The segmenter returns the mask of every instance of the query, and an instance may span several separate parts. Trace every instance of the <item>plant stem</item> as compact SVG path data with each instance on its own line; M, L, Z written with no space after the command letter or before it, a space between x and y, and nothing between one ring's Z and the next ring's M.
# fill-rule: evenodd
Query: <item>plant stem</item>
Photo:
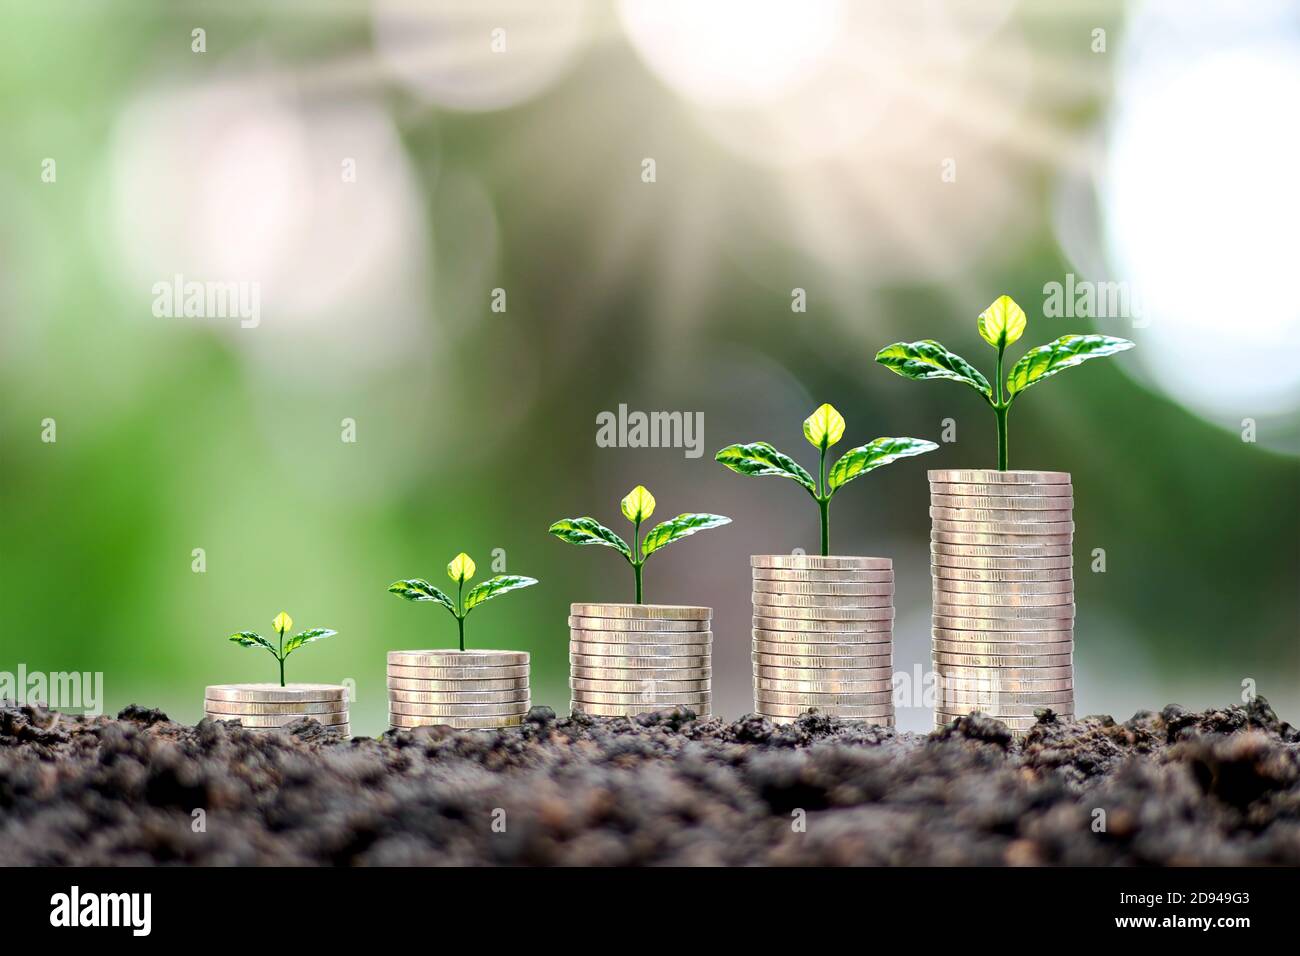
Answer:
M997 419L998 439L998 470L1007 471L1008 455L1007 417L1009 403L1004 398L1003 373L1005 344L999 346L996 369L996 401L993 405Z
M285 687L284 659L284 658L280 656L279 660L280 680L280 686Z
M277 657L279 663L280 677L280 686L285 687L284 661L283 644L284 631L279 632L279 651Z
M459 639L459 648L462 653L465 649L464 624L464 615L462 611L463 599L463 579L458 581L457 607L457 611L456 615L458 623Z
M1007 424L1009 405L999 405L994 408L997 419L998 441L998 471L1006 471L1008 464L1008 443Z
M643 569L645 558L640 553L639 529L641 520L634 521L633 552L639 558L632 562L634 571L635 587L635 604L643 604Z
M821 554L825 556L829 555L829 518L828 514L830 495L826 493L826 459L827 447L823 445L820 449L819 474L818 492L815 496L819 505L821 540Z

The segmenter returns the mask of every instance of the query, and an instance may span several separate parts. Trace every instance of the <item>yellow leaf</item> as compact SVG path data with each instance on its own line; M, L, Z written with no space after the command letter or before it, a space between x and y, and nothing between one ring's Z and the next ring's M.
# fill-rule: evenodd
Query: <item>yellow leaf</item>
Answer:
M977 318L977 326L980 334L989 345L1001 348L1016 342L1022 335L1026 328L1027 320L1025 312L1013 299L1006 295L1001 295Z
M476 571L476 564L467 554L462 552L455 557L447 566L447 572L450 578L460 584L473 577Z
M287 612L281 611L274 619L273 626L277 633L282 635L293 628L293 620Z
M621 501L621 511L629 521L636 522L646 520L653 514L656 504L655 498L644 486L638 485Z
M823 404L806 419L803 424L804 434L808 441L820 450L826 449L835 444L841 439L845 430L845 421L841 414L830 404Z

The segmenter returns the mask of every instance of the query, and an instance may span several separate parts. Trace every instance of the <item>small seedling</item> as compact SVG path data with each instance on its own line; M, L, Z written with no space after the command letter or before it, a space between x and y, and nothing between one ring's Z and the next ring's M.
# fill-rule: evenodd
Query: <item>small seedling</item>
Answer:
M819 451L819 477L817 481L792 458L765 442L730 445L718 451L714 458L736 473L755 476L778 476L793 479L806 490L819 505L822 555L829 555L829 504L835 493L851 480L898 459L917 455L937 449L937 444L922 439L883 437L845 452L827 472L827 452L830 447L840 441L845 430L845 420L833 406L824 403L803 422L804 437Z
M654 497L644 486L638 485L621 501L621 509L624 516L633 523L634 533L631 547L616 533L589 517L561 519L550 526L549 532L562 540L578 545L601 545L616 549L633 568L635 584L635 603L643 604L643 567L649 556L669 544L700 531L730 523L730 518L718 515L701 513L686 513L660 523L646 534L644 540L640 540L640 528L643 521L652 516L656 503Z
M964 359L932 340L893 343L878 352L875 360L903 377L917 380L950 379L964 383L978 391L994 411L997 419L998 449L998 470L1007 471L1008 453L1007 419L1010 407L1016 398L1031 386L1064 370L1093 358L1111 355L1134 347L1134 343L1126 339L1096 334L1083 335L1067 334L1050 343L1031 349L1020 358L1003 382L1004 352L1022 336L1027 324L1026 314L1008 295L1002 295L978 316L977 325L980 336L997 350L996 393L986 378Z
M389 586L388 591L412 601L438 603L447 609L457 620L459 636L459 650L465 651L465 636L464 623L470 612L483 603L505 593L538 584L537 579L518 575L498 575L472 586L467 594L464 589L465 583L473 577L476 571L475 562L462 551L447 566L447 574L457 585L457 596L455 602L446 594L423 579L411 579L398 581Z
M285 640L285 635L293 626L292 618L283 610L274 618L273 627L279 637L276 644L254 632L245 631L230 635L229 640L243 647L262 647L269 651L279 662L280 686L285 686L285 659L292 653L304 645L336 635L337 631L325 628L314 628L300 632Z

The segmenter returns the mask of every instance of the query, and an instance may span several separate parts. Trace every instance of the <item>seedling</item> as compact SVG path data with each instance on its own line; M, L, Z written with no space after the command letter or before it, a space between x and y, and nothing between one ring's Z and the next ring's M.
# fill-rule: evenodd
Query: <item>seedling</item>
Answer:
M336 635L337 631L325 628L314 628L300 632L285 640L285 635L293 626L292 618L285 611L281 611L272 621L279 640L275 643L255 632L243 631L230 636L229 640L243 647L261 647L266 649L276 658L279 665L280 686L285 686L285 659L292 653L304 645Z
M845 420L833 406L824 403L803 422L804 437L819 451L819 477L817 481L792 458L765 442L730 445L717 452L715 459L739 474L757 476L778 476L792 479L804 488L818 504L821 530L821 555L829 555L829 504L836 492L851 480L898 459L935 450L938 446L930 441L912 438L880 437L867 444L846 451L827 472L827 453L829 448L840 441L845 431Z
M1125 339L1096 334L1083 335L1067 334L1050 343L1031 349L1020 358L1003 382L1004 354L1007 346L1019 340L1027 325L1026 313L1008 296L1003 294L978 316L977 325L981 337L997 350L996 393L986 378L964 359L932 340L893 343L878 352L875 360L903 377L917 380L946 379L962 382L978 391L994 411L997 419L998 451L998 470L1007 471L1008 455L1007 419L1011 404L1029 387L1066 369L1093 358L1111 355L1134 347L1134 343Z
M643 567L649 556L671 543L700 531L730 523L730 518L718 515L702 513L686 513L658 524L646 534L644 540L640 540L640 528L643 521L651 517L656 505L655 497L643 486L637 485L621 502L621 509L624 516L633 523L634 533L631 547L616 533L589 517L561 519L550 526L549 532L562 540L578 545L600 545L616 549L633 568L635 583L635 603L643 604Z
M388 591L412 601L437 603L446 608L457 620L459 636L459 651L465 651L465 620L474 609L485 602L505 593L538 584L535 578L517 575L498 575L472 586L466 594L463 586L476 572L475 562L462 551L447 566L447 574L457 585L457 596L454 602L447 594L423 579L411 579L398 581L389 586Z

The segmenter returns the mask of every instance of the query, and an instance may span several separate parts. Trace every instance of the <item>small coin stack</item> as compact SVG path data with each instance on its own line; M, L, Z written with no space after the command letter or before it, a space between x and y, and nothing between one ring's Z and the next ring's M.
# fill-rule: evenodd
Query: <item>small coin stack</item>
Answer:
M687 707L703 718L711 713L712 608L684 606L572 603L570 625L571 708L595 716L625 716L677 706Z
M271 730L304 718L311 718L345 736L350 735L347 690L342 685L320 684L291 684L287 685L251 683L246 684L210 685L205 688L205 716L214 720L239 720L245 729Z
M462 729L490 729L521 725L530 708L529 653L492 650L418 650L414 651L390 651L387 656L387 677L390 726L395 729L410 729L423 726L446 725Z
M1055 472L930 470L931 491L933 602L933 655L939 683L935 717L938 727L975 710L997 718L1016 731L1025 731L1035 724L1034 710L1047 707L1064 716L1074 715L1072 667L1074 600L1072 572L1072 485L1068 473Z
M882 558L791 555L757 555L751 557L753 581L753 669L756 712L774 720L790 720L814 707L826 714L888 726L894 723L892 688L892 642L894 577L891 560Z

